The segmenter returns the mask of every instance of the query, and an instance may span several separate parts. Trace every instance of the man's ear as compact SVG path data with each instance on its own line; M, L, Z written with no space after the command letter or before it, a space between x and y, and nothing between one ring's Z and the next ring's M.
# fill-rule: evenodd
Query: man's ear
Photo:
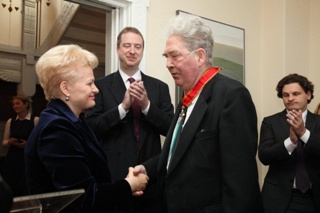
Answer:
M67 81L62 81L60 84L60 89L62 93L63 94L67 97L70 96L69 91L68 85Z
M205 63L206 59L206 52L203 48L199 48L197 51L198 59L199 64L201 65Z
M310 91L307 92L308 97L308 101L312 101L311 100L312 95Z

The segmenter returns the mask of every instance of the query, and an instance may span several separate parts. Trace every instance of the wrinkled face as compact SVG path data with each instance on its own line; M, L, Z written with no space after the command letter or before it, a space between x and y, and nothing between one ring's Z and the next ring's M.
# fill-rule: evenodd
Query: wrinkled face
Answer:
M287 110L291 110L295 109L296 110L300 110L300 108L303 111L307 110L308 100L310 100L311 96L310 92L306 93L305 92L301 86L297 83L292 83L284 86L282 90L282 96L283 102Z
M12 102L12 106L15 112L16 113L18 114L22 112L27 112L28 110L28 103L25 103L24 105L23 101L18 98L14 98Z
M189 51L181 36L172 35L174 36L169 37L166 43L166 46L163 54L167 59L166 66L172 76L174 80L176 85L181 87L184 91L188 91L193 88L199 78L201 74L200 72L198 60L197 51Z
M68 104L72 110L75 114L79 114L94 106L95 104L95 96L99 91L95 85L94 82L94 77L92 69L88 66L84 66L86 67L78 67L74 68L82 71L79 71L79 77L73 81L72 82L68 82L68 90L70 95L70 99L68 102Z
M120 67L123 71L128 69L133 70L138 70L140 62L143 56L143 41L140 35L130 32L126 33L121 36L121 44L120 42L118 49L117 47L117 52L120 62Z

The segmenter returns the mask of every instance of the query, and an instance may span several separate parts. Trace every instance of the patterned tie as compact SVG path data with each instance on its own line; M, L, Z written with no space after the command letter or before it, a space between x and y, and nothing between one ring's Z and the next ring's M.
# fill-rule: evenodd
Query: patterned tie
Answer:
M297 154L297 158L296 177L296 186L301 192L305 193L310 187L310 182L309 177L304 163L304 159L303 142L300 140L298 140L297 149L296 147Z
M132 105L133 111L134 122L135 128L135 133L137 145L137 149L139 149L140 133L140 123L141 109L137 101L135 99ZM135 79L131 77L127 80L129 80L130 84L134 82L135 80Z

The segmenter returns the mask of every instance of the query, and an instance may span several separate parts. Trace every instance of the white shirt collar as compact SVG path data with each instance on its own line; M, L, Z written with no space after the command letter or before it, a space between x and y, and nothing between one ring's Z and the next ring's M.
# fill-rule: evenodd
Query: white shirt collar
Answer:
M199 92L192 101L190 105L189 105L187 110L186 115L185 121L183 125L184 125L190 116L192 112L199 97L202 90L200 91Z
M306 119L308 110L306 109L303 113L302 111L302 116L304 123L306 123ZM286 110L287 112L288 114L288 110Z
M20 120L31 120L31 113L28 113L26 117L23 119ZM15 120L19 120L19 116L17 115Z
M302 117L305 124L306 123L306 119L308 110L307 109L302 113Z
M122 80L123 78L124 83L126 83L128 79L129 78L131 77L135 79L135 80L140 79L141 79L141 72L139 69L134 75L130 76L129 76L121 70L119 68L119 73L120 73Z
M129 88L130 82L127 80L131 77L135 79L136 80L141 79L141 72L139 69L134 75L130 76L129 76L121 70L119 68L119 72L124 83L127 89Z

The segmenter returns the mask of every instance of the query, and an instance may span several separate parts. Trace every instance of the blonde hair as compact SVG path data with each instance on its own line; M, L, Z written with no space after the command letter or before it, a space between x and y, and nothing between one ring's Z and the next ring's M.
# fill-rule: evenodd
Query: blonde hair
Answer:
M98 66L98 60L96 56L92 53L84 49L77 45L73 44L67 45L59 45L52 48L42 55L37 62L35 67L36 71L40 84L44 91L45 97L49 102L49 100L58 98L60 94L59 84L63 81L71 81L77 79L82 70L78 67L84 67L88 66L92 69Z
M15 95L17 96L13 96L11 100L12 104L14 100L14 99L18 99L22 101L24 105L25 104L27 103L28 104L27 109L29 111L31 107L31 101L29 97L22 95Z

